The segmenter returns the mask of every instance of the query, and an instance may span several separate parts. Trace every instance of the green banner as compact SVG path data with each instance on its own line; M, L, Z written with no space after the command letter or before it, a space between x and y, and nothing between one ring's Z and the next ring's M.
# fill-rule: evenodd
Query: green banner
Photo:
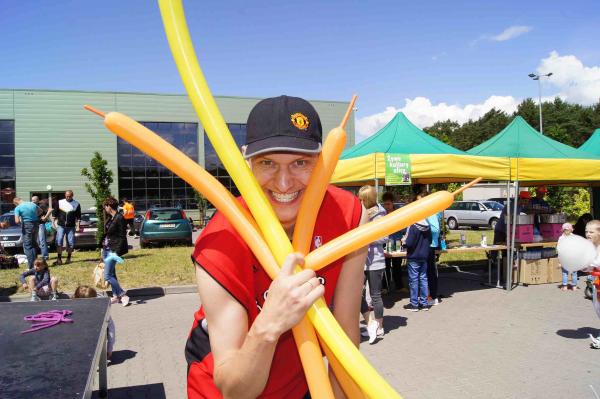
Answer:
M411 166L409 154L393 154L385 153L385 186L404 185L411 185Z

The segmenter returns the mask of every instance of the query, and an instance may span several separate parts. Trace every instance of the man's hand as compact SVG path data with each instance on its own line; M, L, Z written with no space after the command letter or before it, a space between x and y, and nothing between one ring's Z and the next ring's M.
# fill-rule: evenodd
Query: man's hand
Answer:
M27 289L28 287L29 286L25 283L23 283L22 286L23 289Z
M304 263L304 259L302 255L298 253L294 253L287 256L277 277L270 286L267 297L264 304L260 316L261 322L273 333L275 333L277 337L295 326L305 315L310 306L319 298L324 295L325 290L317 278L313 270L304 270L294 275L294 267Z

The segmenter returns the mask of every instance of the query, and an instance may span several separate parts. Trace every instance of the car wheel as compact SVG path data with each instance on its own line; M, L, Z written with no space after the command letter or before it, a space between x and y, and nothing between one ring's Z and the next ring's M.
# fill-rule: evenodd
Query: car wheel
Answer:
M142 249L147 248L147 244L143 241L145 240L140 240L140 248Z
M456 219L452 218L449 218L447 221L447 225L450 230L455 230L458 228L458 224Z
M496 218L492 218L491 220L490 218L489 225L492 230L494 230L496 225L498 221L498 219Z

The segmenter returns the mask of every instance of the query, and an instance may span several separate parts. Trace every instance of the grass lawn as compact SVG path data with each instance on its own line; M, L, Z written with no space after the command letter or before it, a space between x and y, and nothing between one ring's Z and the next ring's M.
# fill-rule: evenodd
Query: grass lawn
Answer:
M124 256L125 263L117 265L117 276L124 289L133 288L195 284L194 270L190 258L192 247L168 247L134 250ZM59 291L71 295L79 284L93 285L92 273L100 258L100 251L78 251L73 253L72 264L57 266L49 266L51 275L59 278ZM19 269L6 269L0 270L0 296L7 296L24 292L19 281L19 276L26 268L26 264L22 264ZM56 253L51 253L50 264L56 259Z
M439 262L450 265L469 264L482 264L487 263L486 252L471 252L473 253L451 254L446 254L448 253L441 254ZM488 245L492 244L494 235L493 230L463 230L465 233L465 237L468 245L479 245L483 234L487 235L487 241ZM460 230L450 230L446 238L447 246L450 247L459 246L460 236Z
M126 263L117 265L117 275L120 283L124 289L135 288L195 284L194 270L190 258L192 247L164 247L157 248L132 250L124 258ZM72 294L77 286L81 284L93 285L92 273L100 258L99 251L78 251L73 253L73 261L70 265L50 266L50 274L59 278L59 291ZM0 270L0 296L8 296L24 292L19 281L19 275L26 269L24 264L18 269L8 269ZM484 252L478 253L450 254L442 254L439 261L443 264L454 265L484 264L487 260ZM467 245L478 245L481 240L481 233L486 234L488 243L493 243L493 230L464 230L466 234ZM451 231L446 238L448 247L459 245L460 231ZM51 254L50 264L56 259L56 254Z

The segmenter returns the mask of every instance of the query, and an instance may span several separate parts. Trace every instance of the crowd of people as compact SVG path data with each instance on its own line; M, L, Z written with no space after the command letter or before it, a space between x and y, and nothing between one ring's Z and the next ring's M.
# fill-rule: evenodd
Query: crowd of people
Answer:
M15 222L21 226L24 253L27 259L28 269L19 277L24 289L29 290L32 301L39 301L41 296L54 300L58 299L58 277L51 277L48 267L49 251L47 240L47 231L56 230L55 241L57 258L53 265L57 266L71 263L76 239L76 232L80 230L81 206L74 198L73 190L66 190L63 198L51 205L46 198L40 201L39 196L32 196L31 201L26 201L18 197L13 200ZM102 204L105 217L104 232L101 243L101 254L104 280L110 285L113 295L111 301L125 306L129 305L129 298L119 283L116 272L116 264L124 262L121 256L128 252L127 230L128 226L132 235L134 211L133 204L123 198L121 209L116 198L109 197ZM66 251L66 259L62 257Z

